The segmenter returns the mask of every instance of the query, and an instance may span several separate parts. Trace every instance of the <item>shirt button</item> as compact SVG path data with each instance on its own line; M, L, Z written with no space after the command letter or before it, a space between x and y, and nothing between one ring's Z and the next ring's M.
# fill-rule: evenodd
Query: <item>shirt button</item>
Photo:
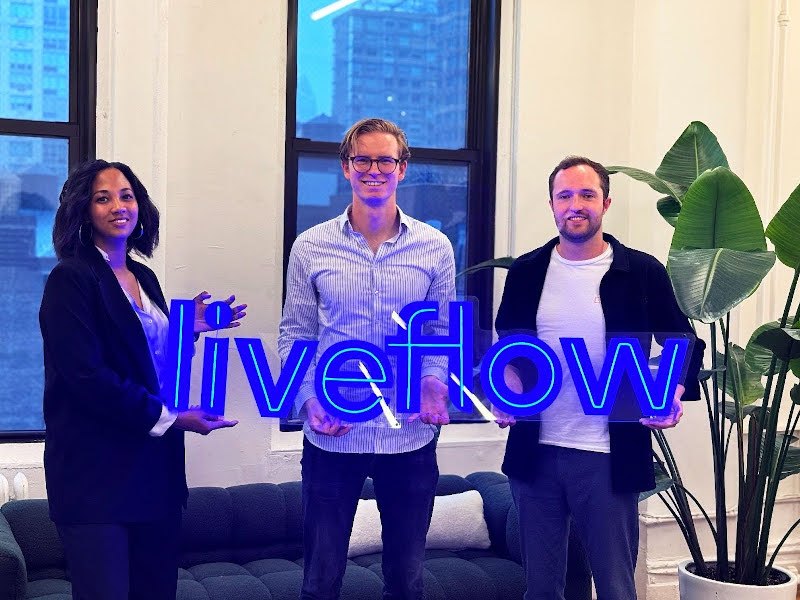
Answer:
M375 289L377 290L374 290L374 294L377 295L379 294L379 290Z
M156 350L155 353L155 355L159 356L161 355L161 351L160 350Z

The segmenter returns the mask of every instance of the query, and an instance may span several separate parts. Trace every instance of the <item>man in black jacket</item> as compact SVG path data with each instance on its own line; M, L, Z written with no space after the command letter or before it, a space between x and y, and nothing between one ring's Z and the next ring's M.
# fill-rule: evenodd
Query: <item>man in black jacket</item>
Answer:
M681 398L699 399L698 377L704 344L696 339L685 379L677 388L669 416L643 419L638 422L614 422L605 417L584 415L558 339L576 336L584 340L593 365L603 364L608 337L615 333L693 333L689 323L677 305L665 268L652 256L626 247L602 231L602 218L610 205L608 172L602 165L583 157L568 157L555 167L549 178L550 204L560 236L516 260L509 272L495 326L501 336L517 332L532 333L553 348L562 363L564 376L558 397L540 416L540 420L516 423L510 432L502 470L510 477L514 500L519 513L522 549L527 581L526 600L562 600L565 581L567 540L570 526L574 526L587 552L599 600L635 600L634 573L638 548L638 492L655 487L650 430L674 427L682 416ZM534 376L523 363L507 367L504 375L510 389L519 393L531 387ZM634 401L629 383L623 381L614 410ZM514 424L514 418L500 414L500 426Z

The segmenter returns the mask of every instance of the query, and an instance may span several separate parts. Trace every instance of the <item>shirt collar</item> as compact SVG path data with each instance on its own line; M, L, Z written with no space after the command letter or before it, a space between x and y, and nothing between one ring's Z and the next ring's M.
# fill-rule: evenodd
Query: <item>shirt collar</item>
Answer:
M150 314L152 310L152 306L150 298L146 294L137 277L136 279L138 288L139 288L140 297L142 302L142 310L137 306L134 299L130 295L120 284L120 287L135 310L141 310L146 313ZM110 262L110 258L107 252L95 245L95 247L108 264Z
M352 225L349 220L352 203L335 219L343 232L353 231ZM403 212L401 208L397 205L397 209L400 219L400 233L402 233L404 227L409 230L412 226L412 221L410 217Z
M95 249L96 248L107 263L110 262L110 258L107 252L105 251L101 248L95 245Z

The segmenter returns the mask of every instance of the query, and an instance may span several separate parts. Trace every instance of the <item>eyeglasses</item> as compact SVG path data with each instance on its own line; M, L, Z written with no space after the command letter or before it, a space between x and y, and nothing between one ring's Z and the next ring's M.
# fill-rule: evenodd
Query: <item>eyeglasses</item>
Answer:
M348 157L354 169L358 172L365 173L371 170L373 163L377 163L378 169L382 174L390 174L396 170L397 166L402 160L391 157L381 157L374 159L364 156L353 156Z

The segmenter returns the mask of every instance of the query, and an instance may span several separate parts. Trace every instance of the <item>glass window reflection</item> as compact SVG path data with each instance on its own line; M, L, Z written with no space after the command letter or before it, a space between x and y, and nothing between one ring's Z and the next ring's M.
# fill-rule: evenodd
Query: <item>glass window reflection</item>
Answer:
M0 118L30 120L67 121L69 112L69 39L70 31L69 18L70 0L18 0L8 3L8 9L0 9L0 89L12 92L0 94Z
M393 121L406 131L412 147L455 149L465 147L467 111L470 0L357 0L333 12L320 17L331 4L329 0L300 0L298 5L296 135L318 141L340 142L342 134L351 123L367 116L379 116Z

